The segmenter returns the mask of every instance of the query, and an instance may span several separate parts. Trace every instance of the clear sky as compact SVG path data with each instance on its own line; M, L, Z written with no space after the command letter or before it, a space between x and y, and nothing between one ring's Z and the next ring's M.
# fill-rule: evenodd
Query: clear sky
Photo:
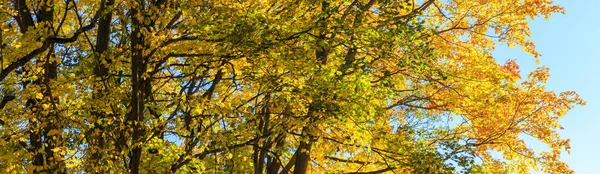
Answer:
M536 65L533 56L528 55L519 48L510 49L503 46L497 47L494 56L502 63L507 59L515 59L521 67L521 74L523 78L536 67L544 65L551 69L547 89L559 92L569 90L575 90L587 102L586 106L574 108L564 117L560 121L564 128L561 135L571 139L571 155L565 153L561 158L578 174L600 174L600 71L600 0L556 0L555 3L564 6L567 11L566 15L556 14L546 21L542 17L531 22L532 40L536 42L537 50L543 55L540 59L540 64ZM531 147L535 148L540 145L532 141Z

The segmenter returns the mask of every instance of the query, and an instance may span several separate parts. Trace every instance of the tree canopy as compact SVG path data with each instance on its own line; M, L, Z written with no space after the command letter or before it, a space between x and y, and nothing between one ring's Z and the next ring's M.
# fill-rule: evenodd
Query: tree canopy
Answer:
M569 139L561 137L559 119L573 106L586 104L574 91L556 93L545 88L550 68L540 67L523 78L514 59L500 63L490 54L498 43L519 47L539 60L539 55L530 39L529 20L565 11L550 0L451 0L444 1L340 0L133 0L6 0L1 3L0 21L0 166L6 173L179 173L202 172L233 173L385 173L528 173L533 170L554 173L572 172L559 156L570 150ZM530 148L523 137L535 138L549 147L547 151Z

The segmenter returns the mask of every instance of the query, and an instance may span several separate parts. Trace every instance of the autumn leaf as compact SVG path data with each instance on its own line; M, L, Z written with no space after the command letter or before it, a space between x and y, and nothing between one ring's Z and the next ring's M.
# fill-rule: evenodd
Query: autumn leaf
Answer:
M529 20L564 12L563 8L549 1L519 0L380 1L372 0L351 1L333 0L303 1L280 0L216 1L167 0L145 1L100 0L74 1L20 0L5 4L0 35L3 42L0 65L0 122L0 166L17 173L203 173L454 173L463 171L471 173L528 173L533 170L560 173L572 172L567 164L560 160L562 151L571 149L569 140L558 132L562 128L558 120L574 107L586 104L574 91L554 92L545 88L550 68L540 67L523 77L516 61L497 62L492 53L498 44L520 47L540 64L540 56L530 38ZM548 150L530 148L521 137L525 133L548 145Z

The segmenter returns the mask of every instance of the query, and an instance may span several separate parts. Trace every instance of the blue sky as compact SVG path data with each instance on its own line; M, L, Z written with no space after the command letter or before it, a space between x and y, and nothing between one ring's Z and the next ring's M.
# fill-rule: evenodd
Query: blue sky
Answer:
M508 48L500 45L493 55L502 63L507 59L515 59L521 68L522 78L537 67L544 65L551 69L547 89L559 92L569 90L575 90L587 102L586 106L573 108L560 122L564 128L561 136L571 138L571 155L565 153L561 158L577 173L586 174L600 173L600 135L600 83L600 9L600 0L559 0L554 3L564 6L567 11L566 15L556 14L546 21L542 18L531 21L532 39L536 43L537 49L542 55L540 64L536 66L534 57L526 54L519 48ZM538 143L532 142L530 147L541 148Z

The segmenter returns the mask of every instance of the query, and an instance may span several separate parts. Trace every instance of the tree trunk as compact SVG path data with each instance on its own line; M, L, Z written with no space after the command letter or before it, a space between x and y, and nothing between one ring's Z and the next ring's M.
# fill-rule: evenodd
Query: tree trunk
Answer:
M141 141L144 133L142 126L144 118L144 98L145 81L142 77L145 71L143 59L144 59L143 50L145 48L143 36L141 32L141 23L136 18L138 11L132 8L131 13L132 24L131 43L132 54L131 58L132 86L132 91L130 104L131 110L127 123L128 124L127 128L131 127L133 131L131 139L133 148L130 153L129 165L130 173L133 174L138 174L140 168L142 152L142 147L137 144Z
M106 79L109 73L107 65L111 63L111 59L104 54L109 48L111 27L112 11L105 11L106 9L114 4L114 0L102 0L101 3L99 13L104 14L99 20L97 32L95 51L96 57L95 61L94 74L97 78L95 79L102 79L101 81L94 84L94 92L93 97L97 99L104 97L105 90L104 83L110 81ZM105 127L97 122L94 122L94 128L88 132L90 147L98 147L95 149L90 149L91 153L89 157L91 166L87 167L88 172L95 171L90 167L96 167L102 165L103 152L102 152L105 147L105 140L103 135L106 131ZM95 119L103 119L107 117L107 115L101 111L96 110L91 112L95 117Z

